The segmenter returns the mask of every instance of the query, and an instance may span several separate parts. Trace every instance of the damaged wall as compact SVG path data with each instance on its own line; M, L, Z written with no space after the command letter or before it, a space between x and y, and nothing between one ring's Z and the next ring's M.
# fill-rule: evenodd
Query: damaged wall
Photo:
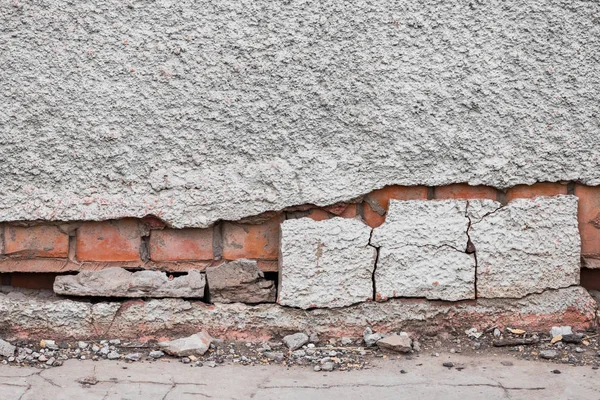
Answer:
M169 2L114 1L79 3L56 0L44 2L6 2L0 5L0 152L0 220L91 220L156 215L175 227L205 227L218 220L231 220L304 203L324 205L347 200L389 184L437 186L461 181L501 188L537 182L571 180L593 185L600 184L599 119L597 109L600 94L598 2L582 1L476 2L451 3L440 1L271 1Z

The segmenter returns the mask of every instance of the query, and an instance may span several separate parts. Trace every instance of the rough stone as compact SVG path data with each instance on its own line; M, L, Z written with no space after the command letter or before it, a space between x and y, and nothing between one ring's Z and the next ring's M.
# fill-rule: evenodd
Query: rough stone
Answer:
M554 350L544 350L540 352L540 357L546 359L554 359L558 357L558 352Z
M264 273L259 269L256 260L249 260L242 259L234 261L227 262L215 267L210 267L206 269L206 279L208 284L210 300L211 302L230 303L237 302L253 304L256 303L275 302L276 298L276 291L275 282L264 279Z
M596 55L600 53L598 25L588 2L578 2L567 7L559 0L525 2L510 0L500 7L494 2L477 3L386 1L277 2L260 0L251 8L234 1L173 3L172 7L142 7L98 2L83 25L80 15L89 15L89 4L56 0L49 6L44 2L20 3L0 10L4 36L11 38L0 44L0 124L3 128L0 154L11 154L0 163L0 220L76 220L158 215L174 227L207 226L220 219L230 220L298 204L328 205L355 197L388 184L437 186L458 181L502 187L541 181L579 180L591 184L600 184L596 114L600 96ZM60 38L60 46L42 45L39 38L57 39L55 34L66 26L74 27ZM518 32L518 54L512 40L505 40L507 32ZM222 29L235 20L236 29Z
M305 333L299 332L294 334L285 336L282 340L289 349L291 351L298 349L304 345L309 342L309 337Z
M107 356L108 359L111 360L119 359L120 358L120 354L118 352L114 351L110 351Z
M477 274L478 297L495 298L503 297L510 298L522 297L528 294L541 292L550 288L555 289L579 284L580 271L580 242L577 217L577 197L560 195L553 197L540 197L533 199L517 199L487 216L479 218L471 216L472 224L470 231L470 238L475 245L478 263Z
M15 351L17 347L8 342L1 339L0 340L0 355L4 357L7 357L14 356Z
M374 229L370 244L380 248L375 278L376 298L380 300L396 297L419 297L453 301L475 298L475 261L474 256L465 252L467 247L469 220L466 216L467 208L467 200L417 201L405 201L391 200L386 221L378 228ZM495 203L488 200L472 200L492 210Z
M210 335L207 332L203 331L201 332L187 337L159 343L159 346L167 353L171 355L180 357L194 355L203 355L209 349L212 339Z
M363 335L363 337L364 341L368 348L374 345L380 340L384 338L384 335L380 333L373 333L372 328L368 327L364 330Z
M151 351L148 355L148 357L155 359L156 359L160 358L164 356L164 352L154 350L156 351Z
M556 324L569 325L580 332L594 325L597 304L586 290L580 287L570 287L531 295L518 299L479 299L475 302L444 302L419 299L394 299L383 303L367 302L344 308L303 310L280 306L275 304L246 305L241 303L208 305L201 302L174 298L94 303L16 293L0 294L0 333L4 337L24 337L28 335L32 340L50 337L60 340L97 340L98 332L105 332L106 336L117 335L123 339L154 338L184 336L197 332L198 325L224 339L265 340L291 332L316 332L323 338L360 336L368 325L378 332L388 334L397 331L399 326L410 326L413 332L439 332L451 325L458 330L472 327L501 326L515 326L528 331L548 331Z
M191 270L185 275L173 278L171 281L164 272L147 270L134 272L130 272L122 268L108 268L97 271L84 271L74 275L57 276L54 283L54 291L58 294L77 296L129 297L179 297L200 298L204 297L205 275L196 270Z
M323 308L343 307L373 299L372 274L376 257L376 249L369 246L370 228L358 220L339 218L317 221L307 218L284 220L281 229L281 244L279 262L279 277L278 304L306 309L318 307Z
M550 336L553 338L559 336L567 335L571 335L573 333L572 331L572 327L570 326L553 326L550 331Z
M412 348L412 341L406 332L402 332L398 335L391 335L377 341L377 346L382 349L386 350L390 350L396 352L407 353L411 352Z

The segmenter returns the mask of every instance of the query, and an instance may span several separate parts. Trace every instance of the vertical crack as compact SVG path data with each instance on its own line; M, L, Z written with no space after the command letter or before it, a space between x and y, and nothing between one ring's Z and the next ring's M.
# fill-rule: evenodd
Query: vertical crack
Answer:
M368 245L376 249L376 253L372 275L373 298L373 301L377 301L377 297L376 280L375 276L377 268L379 257L380 251L380 247L376 246L374 246L371 242L372 237L375 229L371 229Z
M474 289L475 300L478 298L478 289L477 285L478 281L477 282L478 276L478 263L475 245L472 241L469 233L472 226L472 221L469 214L469 202L467 199L466 205L466 209L465 216L468 220L468 225L466 233L467 237L467 243L465 253L473 255L475 263Z

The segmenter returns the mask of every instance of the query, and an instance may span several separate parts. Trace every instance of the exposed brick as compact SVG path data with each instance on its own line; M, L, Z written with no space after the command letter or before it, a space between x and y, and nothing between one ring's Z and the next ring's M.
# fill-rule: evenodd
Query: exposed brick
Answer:
M182 261L144 262L140 260L136 261L107 262L91 261L82 262L78 261L74 262L69 260L61 259L40 258L34 259L7 258L0 261L0 273L13 272L33 272L37 273L50 272L62 272L95 271L116 266L124 268L135 269L141 268L151 270L157 270L169 272L186 272L190 270L204 270L205 268L214 264L214 260L190 261Z
M357 204L351 204L338 216L345 218L355 218L357 215Z
M222 229L223 253L223 259L232 260L243 258L258 259L274 259L278 257L279 247L280 217L277 217L266 222L257 225L243 224L228 222L224 223Z
M339 216L348 208L349 204L347 203L335 203L335 204L323 207L324 210L332 214Z
M137 220L129 219L121 219L123 220L98 222L86 222L77 230L76 251L77 259L81 261L136 261L140 260L140 249L141 239L139 226Z
M310 210L308 214L307 213L307 217L312 219L316 221L320 221L328 219L333 215L322 209L315 208L315 209Z
M11 226L5 226L4 231L4 247L6 255L16 255L26 257L49 257L54 258L67 257L68 253L68 235L60 231L57 226L43 225L29 227Z
M150 259L154 261L180 261L203 260L211 260L213 257L213 227L206 229L177 229L157 230L151 231L150 238Z
M453 184L434 188L435 199L484 199L497 200L497 191L495 188L486 186L472 186L465 183Z
M427 200L427 187L423 186L406 186L392 185L374 191L365 196L365 201L363 209L363 216L366 223L373 228L380 226L385 220L385 212L387 212L390 199L405 200ZM374 211L373 207L377 208Z
M57 274L49 273L14 273L10 275L10 285L14 287L24 288L31 289L52 289L55 278Z
M600 186L596 187L592 187L581 185L575 185L575 195L579 198L578 213L579 228L581 239L581 250L583 255L595 255L600 258Z
M531 198L541 196L547 196L564 195L568 194L567 186L559 183L550 183L547 182L543 183L538 183L531 185L518 185L507 190L506 199L510 201L516 198Z

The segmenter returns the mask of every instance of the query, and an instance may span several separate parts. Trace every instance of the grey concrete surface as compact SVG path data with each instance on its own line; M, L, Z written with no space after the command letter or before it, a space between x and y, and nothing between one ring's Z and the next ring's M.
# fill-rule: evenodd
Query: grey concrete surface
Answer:
M219 219L234 219L296 204L311 203L322 205L351 198L387 184L441 184L465 182L503 187L538 181L578 180L600 185L600 122L597 107L600 100L600 2L580 0L482 1L344 0L169 1L116 0L77 2L58 0L31 2L12 0L0 4L0 220L70 220L111 218L157 214L176 227L207 225Z
M511 358L493 356L469 357L451 354L438 357L424 355L407 360L403 357L399 359L377 360L371 369L347 372L315 372L309 367L256 366L248 367L232 365L215 367L190 367L174 360L145 363L131 363L103 361L67 361L64 366L47 370L0 366L0 395L4 400L117 399L151 399L174 400L210 398L215 399L385 399L394 400L408 398L435 399L600 399L600 372L589 367L579 367L541 362L522 361ZM465 369L448 368L441 366L448 360ZM78 382L85 377L98 383L85 386ZM515 365L503 366L500 361L510 361ZM551 373L558 368L562 374Z

